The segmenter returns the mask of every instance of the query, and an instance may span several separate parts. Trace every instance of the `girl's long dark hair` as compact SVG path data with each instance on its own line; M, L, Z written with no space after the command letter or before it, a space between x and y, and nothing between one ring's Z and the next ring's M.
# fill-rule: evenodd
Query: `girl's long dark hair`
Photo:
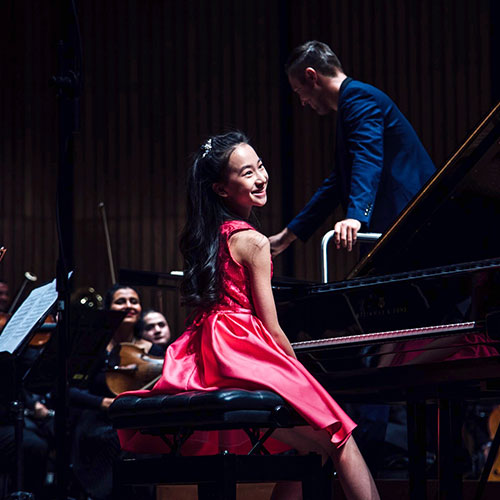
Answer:
M225 220L239 218L229 212L219 196L213 190L212 184L223 181L230 155L239 144L248 143L247 137L240 132L236 131L212 137L204 143L196 155L188 175L187 188L187 220L182 232L180 242L180 249L184 259L184 276L180 286L183 304L194 306L208 307L218 300L220 293L220 277L218 271L219 227Z

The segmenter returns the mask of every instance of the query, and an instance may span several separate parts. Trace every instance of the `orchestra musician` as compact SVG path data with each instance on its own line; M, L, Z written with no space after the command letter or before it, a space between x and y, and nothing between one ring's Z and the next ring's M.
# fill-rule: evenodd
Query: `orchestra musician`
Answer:
M47 404L43 397L21 388L20 396L24 409L24 426L22 436L23 470L23 490L34 494L37 499L44 500L50 498L50 491L46 484L48 470L49 454L55 448L54 437L54 412ZM7 405L0 404L0 477L2 472L8 484L2 486L0 480L0 491L12 491L15 486L14 479L17 450L14 422L14 417L10 412ZM0 278L0 311L5 322L9 317L10 297L9 284ZM22 373L29 368L36 358L38 349L27 345L20 360L19 371Z
M100 361L100 368L91 382L88 389L81 389L71 386L69 392L71 405L80 411L77 420L73 438L72 457L74 473L83 489L95 500L106 500L112 497L112 464L120 453L118 438L107 415L107 410L116 396L108 386L106 376L108 369L120 365L119 350L121 343L131 344L150 354L162 355L163 349L148 341L137 336L135 326L141 314L142 307L138 291L130 286L116 284L105 293L104 310L121 311L126 314L120 325L115 331Z
M23 402L27 411L25 411L22 446L23 460L23 490L34 494L37 499L43 500L47 498L47 490L45 485L48 469L48 463L49 453L53 445L52 437L44 432L38 422L49 418L49 413L45 406L26 397ZM0 404L0 488L11 492L15 488L14 481L16 458L16 443L14 423L8 413L9 409ZM1 484L2 474L8 482L7 486Z
M151 309L150 309L143 312L137 324L137 327L140 337L152 343L163 347L165 350L171 340L171 333L169 325L165 317L161 312Z

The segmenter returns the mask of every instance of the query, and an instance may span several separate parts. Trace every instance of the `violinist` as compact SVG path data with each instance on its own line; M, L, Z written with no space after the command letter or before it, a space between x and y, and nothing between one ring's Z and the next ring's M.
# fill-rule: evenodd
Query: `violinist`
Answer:
M140 337L152 343L161 346L164 352L171 340L171 333L169 325L165 317L161 312L151 309L150 309L143 312L137 324L137 328Z
M45 399L23 388L20 395L24 406L24 424L22 445L24 468L23 474L24 480L24 489L34 494L37 500L43 500L50 496L49 489L46 484L49 454L54 448L53 416L54 412L46 406ZM2 404L0 408L0 473L6 474L8 484L4 490L11 491L15 488L14 480L16 457L16 445L14 423L7 406ZM0 318L5 321L0 323L0 332L10 316L8 312L11 303L10 299L9 286L4 280L0 279ZM24 351L19 368L23 373L35 359L29 355L29 345Z
M135 326L141 314L142 308L138 291L133 287L116 284L105 294L104 310L124 311L126 315L119 326L115 331L100 360L100 368L89 384L88 390L71 387L69 393L71 406L80 412L77 418L73 439L72 452L73 471L84 492L94 500L106 500L112 498L112 468L114 460L118 458L120 450L117 434L107 415L107 410L115 398L115 394L109 388L106 381L106 373L109 368L121 364L118 355L120 346L124 343L136 345L148 353L156 352L153 344L137 336Z

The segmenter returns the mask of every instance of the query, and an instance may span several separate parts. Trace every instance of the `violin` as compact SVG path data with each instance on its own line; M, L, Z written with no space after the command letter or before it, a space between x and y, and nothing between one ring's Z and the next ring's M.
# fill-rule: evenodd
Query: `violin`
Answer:
M150 355L141 347L129 342L123 342L117 346L120 361L118 365L114 366L105 373L107 385L111 392L116 395L131 390L146 389L153 385L160 377L163 369L164 357Z
M35 333L31 339L28 345L31 347L40 348L46 345L49 340L50 340L52 332L55 328L57 323L53 315L49 314L40 328L40 330Z
M42 347L49 341L53 330L56 326L56 320L53 316L49 314L45 320L39 331L38 331L33 335L28 344L29 346L37 348ZM5 325L13 314L5 312L0 312L0 332L2 331Z
M5 325L10 318L11 314L7 312L0 312L0 332L2 331Z
M0 312L0 332L2 331L5 325L8 321L12 315L15 309L28 282L34 282L37 280L37 276L29 272L24 272L24 279L18 291L7 312ZM5 247L0 247L0 262L4 255L6 251Z

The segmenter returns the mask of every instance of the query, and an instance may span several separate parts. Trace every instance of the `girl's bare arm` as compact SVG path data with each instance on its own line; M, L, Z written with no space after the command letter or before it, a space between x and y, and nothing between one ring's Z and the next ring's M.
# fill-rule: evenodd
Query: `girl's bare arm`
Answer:
M232 256L237 262L246 267L249 271L252 297L256 313L259 318L278 344L282 347L284 351L292 357L296 357L292 347L288 339L279 324L271 284L271 272L270 245L269 240L263 235L251 229L234 234L229 241L230 249Z

